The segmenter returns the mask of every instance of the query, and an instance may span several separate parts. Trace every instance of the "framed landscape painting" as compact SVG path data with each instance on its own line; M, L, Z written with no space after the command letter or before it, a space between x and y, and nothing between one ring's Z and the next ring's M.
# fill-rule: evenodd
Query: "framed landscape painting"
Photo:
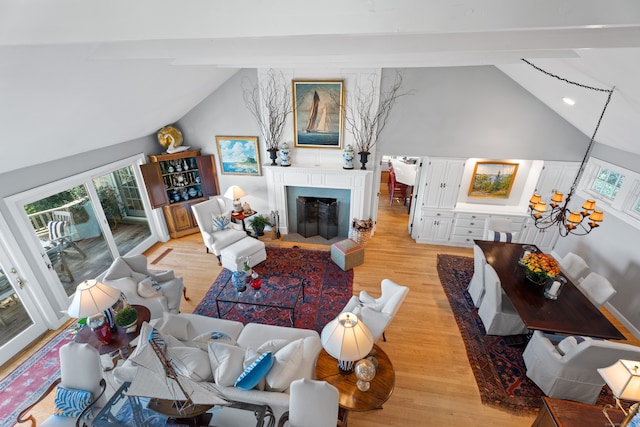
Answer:
M500 162L477 162L474 169L468 194L471 197L498 198L508 198L512 188L518 168L518 163Z
M319 148L342 148L343 119L342 109L344 93L343 92L343 81L299 81L293 80L292 85L294 134L294 147Z
M258 142L258 137L230 136L216 136L216 143L221 166L221 173L225 174L244 175L250 175L261 176L261 166L259 157Z

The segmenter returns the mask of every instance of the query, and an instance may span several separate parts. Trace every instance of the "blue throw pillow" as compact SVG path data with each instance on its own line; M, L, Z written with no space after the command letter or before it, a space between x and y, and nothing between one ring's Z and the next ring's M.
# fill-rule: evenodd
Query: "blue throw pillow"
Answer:
M215 215L212 217L213 227L214 231L219 231L225 229L230 222L229 216L225 215Z
M250 390L257 386L260 381L265 377L273 365L274 360L271 352L265 352L248 367L244 371L238 378L235 383L235 386L243 390Z
M55 407L54 414L56 415L68 417L77 418L88 405L92 403L93 399L91 392L83 390L69 389L58 385L56 397L54 401ZM92 415L90 410L86 415Z

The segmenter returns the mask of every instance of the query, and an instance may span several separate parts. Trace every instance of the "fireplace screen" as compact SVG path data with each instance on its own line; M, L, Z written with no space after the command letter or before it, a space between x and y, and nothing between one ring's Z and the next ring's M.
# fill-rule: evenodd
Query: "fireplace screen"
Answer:
M297 223L298 233L305 237L309 237L319 235L328 240L338 235L338 203L336 199L330 198L305 197L301 196L296 199L297 215Z

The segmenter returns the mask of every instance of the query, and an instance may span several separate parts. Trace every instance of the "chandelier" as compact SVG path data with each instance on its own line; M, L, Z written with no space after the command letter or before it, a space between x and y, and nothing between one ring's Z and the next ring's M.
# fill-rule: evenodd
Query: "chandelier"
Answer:
M569 203L576 190L595 141L595 137L615 88L605 89L588 86L567 80L544 70L525 60L521 60L541 72L562 81L587 89L607 93L607 99L589 143L588 147L569 192L565 199L562 192L556 191L551 197L549 205L551 209L549 210L541 195L536 193L529 199L529 209L535 225L539 229L546 229L557 226L560 236L564 237L570 234L579 235L586 235L599 225L603 220L603 211L596 208L596 203L594 199L587 199L582 206L582 211L570 211Z

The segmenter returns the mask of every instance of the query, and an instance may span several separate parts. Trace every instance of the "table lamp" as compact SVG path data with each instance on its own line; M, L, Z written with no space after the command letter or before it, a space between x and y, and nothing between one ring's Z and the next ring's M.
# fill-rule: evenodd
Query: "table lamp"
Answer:
M233 200L233 205L234 211L238 212L242 212L242 206L239 198L246 196L246 194L238 185L234 185L229 187L227 191L225 192L224 197Z
M615 398L617 407L621 409L624 414L629 415L620 402L620 399L635 401L640 401L640 362L630 360L620 359L611 366L596 369L605 381L611 390ZM607 413L607 406L603 411L612 426L614 425Z
M108 344L111 340L111 332L108 323L106 323L102 312L109 309L120 299L121 291L92 279L93 280L86 280L79 284L67 311L67 315L77 318L87 318L87 323L103 343Z
M355 314L348 312L344 312L326 325L321 332L321 340L323 347L328 354L338 359L338 366L341 373L350 373L353 369L354 362L363 358L370 352L373 347L374 342L373 337L369 329L363 322L359 320Z

